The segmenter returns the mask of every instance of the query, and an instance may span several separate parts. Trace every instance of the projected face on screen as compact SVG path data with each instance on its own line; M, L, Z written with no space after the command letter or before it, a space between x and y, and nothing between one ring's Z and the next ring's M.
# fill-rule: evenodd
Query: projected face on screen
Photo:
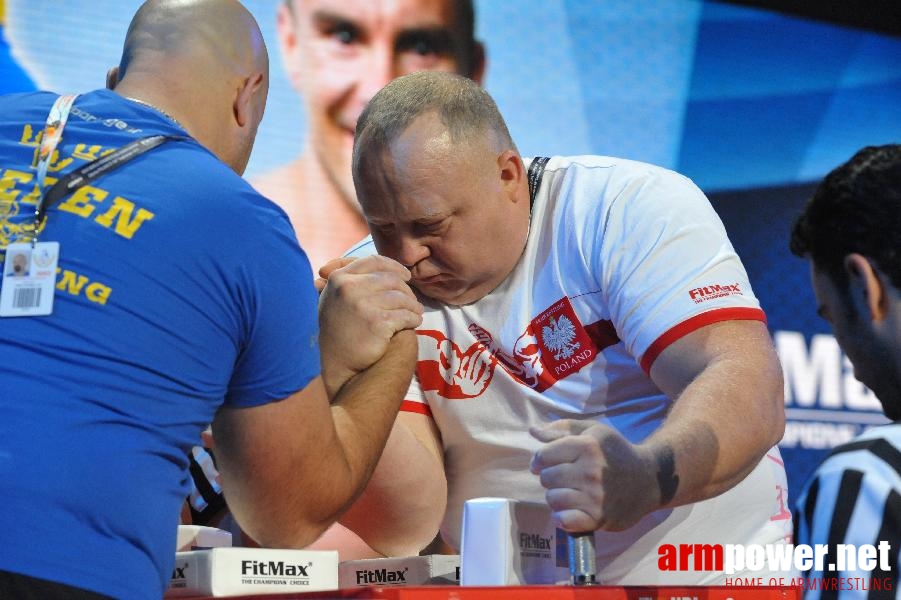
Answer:
M309 145L317 160L345 199L355 203L350 171L350 156L356 119L372 95L392 79L407 73L423 70L450 71L470 75L467 59L472 45L471 30L460 24L454 0L289 0L279 15L277 28L282 55L290 80L301 95L307 108Z

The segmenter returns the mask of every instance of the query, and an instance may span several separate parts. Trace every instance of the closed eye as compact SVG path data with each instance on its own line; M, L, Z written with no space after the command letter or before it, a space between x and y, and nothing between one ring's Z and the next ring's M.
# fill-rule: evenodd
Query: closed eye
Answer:
M379 235L385 237L390 235L394 230L394 226L391 224L376 224L370 222L369 227L370 231L375 235Z
M435 235L441 233L447 225L448 219L443 219L438 221L422 222L417 222L415 225L414 231L420 235Z

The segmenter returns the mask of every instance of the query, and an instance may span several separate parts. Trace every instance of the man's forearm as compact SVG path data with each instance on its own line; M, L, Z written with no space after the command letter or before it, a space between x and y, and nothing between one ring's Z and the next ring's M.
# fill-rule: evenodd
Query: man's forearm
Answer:
M412 375L416 352L415 332L403 330L392 338L383 357L349 380L338 392L333 404L329 404L320 378L286 400L248 409L221 409L213 425L224 488L229 504L244 529L262 545L277 547L301 547L312 542L332 524L363 489L378 459Z
M342 512L357 497L372 474L387 440L401 403L409 387L416 361L417 344L415 331L405 330L394 335L384 356L370 367L351 378L341 388L333 399L331 408L339 443L343 449L347 464L349 487L353 490L342 508Z
M782 408L782 379L778 364L764 357L757 360L749 357L740 361L732 359L713 365L688 386L677 400L663 427L642 445L653 453L662 506L674 506L707 499L730 489L750 473L769 448L776 444L781 436L784 420Z

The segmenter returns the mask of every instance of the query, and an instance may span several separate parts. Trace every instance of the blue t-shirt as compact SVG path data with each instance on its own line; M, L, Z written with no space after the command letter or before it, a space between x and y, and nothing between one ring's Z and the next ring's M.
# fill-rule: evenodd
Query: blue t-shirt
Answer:
M166 142L51 206L40 240L60 242L60 261L52 316L0 318L0 568L124 598L160 598L173 568L179 510L188 492L188 453L221 405L251 407L282 399L301 389L320 373L316 297L309 263L299 246L286 215L193 139ZM55 178L137 138L160 134L188 136L177 124L156 111L104 90L78 96L48 175ZM31 221L37 197L33 159L46 117L56 95L39 92L0 97L0 254Z

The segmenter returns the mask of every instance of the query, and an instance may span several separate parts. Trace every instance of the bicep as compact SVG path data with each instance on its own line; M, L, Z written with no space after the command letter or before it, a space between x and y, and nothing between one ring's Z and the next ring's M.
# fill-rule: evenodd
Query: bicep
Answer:
M341 518L342 523L361 537L373 548L385 555L398 556L416 554L434 538L444 514L447 490L440 439L432 418L424 413L400 412L397 417L381 458L366 489L356 502Z
M663 349L650 365L650 375L655 384L670 398L677 399L688 386L708 370L712 370L726 378L723 383L739 383L744 386L761 385L760 391L770 391L774 393L758 395L774 402L781 399L781 394L776 392L782 389L782 372L770 335L764 322L755 320L726 320L700 327L675 340ZM751 377L743 381L734 380L737 376Z
M443 465L443 449L439 430L432 417L427 415L412 412L402 411L398 413L397 422L401 426L405 427L422 448L428 452L439 464Z

